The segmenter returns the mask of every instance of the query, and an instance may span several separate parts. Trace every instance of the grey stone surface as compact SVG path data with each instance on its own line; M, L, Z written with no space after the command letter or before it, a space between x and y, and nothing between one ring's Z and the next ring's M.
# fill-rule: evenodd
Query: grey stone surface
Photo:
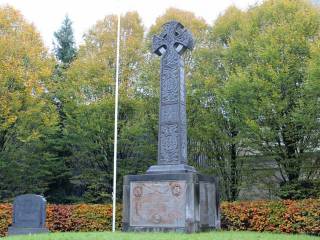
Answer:
M13 206L13 222L11 227L9 227L9 235L27 234L48 232L45 226L46 216L46 200L42 196L31 194L27 194L25 195L21 195L15 198Z
M186 181L176 181L173 180L169 181L148 181L130 182L130 205L134 207L130 207L130 225L136 227L155 227L153 226L162 227L184 227L185 215L186 191Z
M153 52L160 56L161 56L160 93L160 116L159 125L158 148L158 167L151 167L147 172L157 172L161 171L159 166L172 165L178 166L172 168L164 167L165 171L188 171L195 172L194 168L191 167L179 169L179 165L182 166L187 165L187 134L185 96L184 64L181 56L185 51L187 49L193 49L193 38L190 32L184 28L181 23L175 21L171 21L163 25L163 32L158 36L154 36L153 41Z
M199 183L200 191L200 223L203 229L207 229L205 228L212 229L220 229L221 225L220 220L220 216L219 199L218 190L216 184L216 182L200 181Z
M219 211L219 207L216 203L218 202L218 196L212 188L216 189L217 183L215 177L210 177L195 173L169 173L165 174L130 175L125 177L123 189L124 194L123 205L123 231L169 231L188 232L188 233L220 228Z
M193 48L193 39L190 33L179 22L172 21L164 24L162 33L158 36L154 36L153 43L153 52L161 56L160 95L160 112L158 146L158 164L150 167L145 175L130 175L124 177L123 194L123 231L175 231L188 233L220 228L219 196L217 186L217 180L213 177L205 176L197 173L195 169L187 164L187 132L184 69L183 61L181 56L185 50Z
M195 173L196 171L194 167L184 164L172 164L170 165L155 165L150 167L147 172L151 174L165 173L170 172L175 172L179 173L188 172L193 172Z

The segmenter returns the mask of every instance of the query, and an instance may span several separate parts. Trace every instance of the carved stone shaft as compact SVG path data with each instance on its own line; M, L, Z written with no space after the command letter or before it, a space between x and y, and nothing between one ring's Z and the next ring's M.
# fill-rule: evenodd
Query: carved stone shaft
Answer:
M167 164L187 164L187 144L186 121L185 89L184 74L184 69L183 62L180 55L174 50L172 52L168 49L162 58L161 63L161 80L160 87L161 91L160 96L161 101L160 106L159 136L158 143L158 165Z
M186 49L193 49L193 39L191 34L183 26L183 25L175 21L167 22L163 27L164 31L158 36L154 36L153 43L153 52L160 56L161 56L160 97L160 113L159 128L158 151L158 165L172 165L187 164L187 136L186 113L186 93L184 75L184 64L181 56Z

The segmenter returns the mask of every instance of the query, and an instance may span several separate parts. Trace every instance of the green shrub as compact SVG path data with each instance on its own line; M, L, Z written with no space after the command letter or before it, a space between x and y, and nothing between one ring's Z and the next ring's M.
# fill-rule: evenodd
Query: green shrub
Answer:
M296 200L310 198L320 198L320 180L298 180L300 181L290 182L284 183L284 184L280 186L280 190L278 194L280 198L285 199L291 199Z

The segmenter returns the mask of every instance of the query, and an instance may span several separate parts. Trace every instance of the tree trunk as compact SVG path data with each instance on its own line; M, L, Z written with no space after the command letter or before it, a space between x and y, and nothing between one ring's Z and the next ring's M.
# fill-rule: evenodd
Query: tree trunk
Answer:
M236 146L235 144L231 144L230 149L230 199L231 201L235 201L238 197L239 193L239 178L237 162Z

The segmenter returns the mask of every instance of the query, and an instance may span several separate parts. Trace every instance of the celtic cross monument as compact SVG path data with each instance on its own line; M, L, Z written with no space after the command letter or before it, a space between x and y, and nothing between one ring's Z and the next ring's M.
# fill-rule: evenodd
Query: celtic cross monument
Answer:
M148 169L146 174L140 175L128 175L124 177L123 194L123 231L165 231L196 232L211 229L220 229L219 197L216 178L212 176L206 176L199 173L191 166L187 165L187 132L186 109L186 93L184 75L184 66L182 55L187 49L192 50L194 43L191 33L180 23L176 21L171 21L163 25L163 30L160 34L153 37L152 51L161 57L160 84L160 109L158 141L158 163Z
M173 171L188 171L195 172L194 168L187 165L187 134L186 111L186 93L184 75L184 64L182 56L186 49L193 50L194 41L190 32L183 27L181 23L174 21L166 23L163 27L163 30L159 36L153 36L153 52L161 57L160 92L160 115L159 126L158 149L158 165L149 167L148 172Z

